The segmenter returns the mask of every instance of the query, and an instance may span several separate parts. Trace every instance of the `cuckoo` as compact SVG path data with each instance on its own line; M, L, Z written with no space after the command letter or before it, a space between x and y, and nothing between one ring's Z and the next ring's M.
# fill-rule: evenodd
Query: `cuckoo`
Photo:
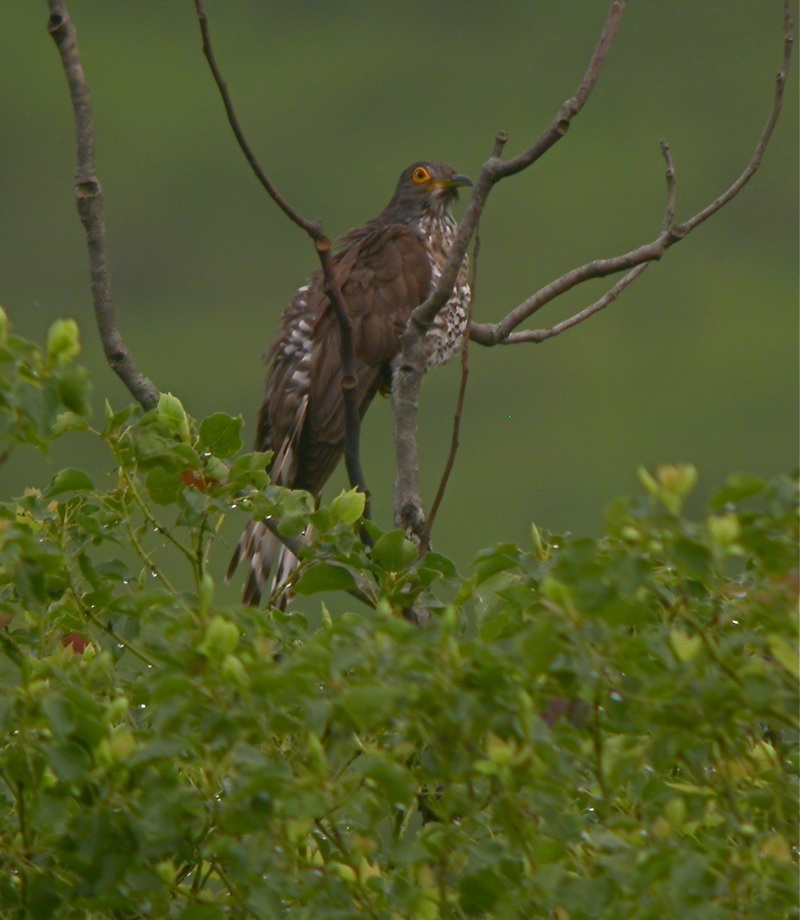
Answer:
M412 311L427 298L443 269L458 227L451 211L460 187L473 184L447 163L416 162L403 171L390 202L379 216L346 234L336 245L334 264L351 325L356 372L356 393L362 419L377 391L389 388L393 363L399 352L401 335ZM264 400L258 416L255 450L273 452L269 473L274 484L309 491L316 499L344 452L345 418L338 318L325 292L321 269L316 270L299 289L281 317L280 326L264 357L267 370ZM242 560L250 566L243 595L244 603L257 605L268 587L274 601L283 597L297 561L260 520L249 522L234 553L228 572L229 580ZM462 264L450 298L426 334L427 368L447 362L461 347L468 320L469 292L466 261Z

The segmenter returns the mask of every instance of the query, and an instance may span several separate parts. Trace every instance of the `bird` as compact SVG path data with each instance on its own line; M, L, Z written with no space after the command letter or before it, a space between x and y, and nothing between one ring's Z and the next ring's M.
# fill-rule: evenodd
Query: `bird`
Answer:
M392 365L399 353L400 339L412 311L426 299L441 275L458 229L452 210L459 189L473 184L448 163L419 160L402 171L390 202L378 216L344 235L334 246L334 266L352 328L357 399L362 419L378 390L386 394L391 386ZM282 315L278 329L263 357L267 368L264 399L259 412L254 450L273 452L268 471L273 484L308 491L318 501L323 487L344 452L345 426L339 322L325 290L322 269L316 269L298 290ZM226 581L230 581L242 560L250 566L243 593L243 603L257 607L268 588L274 605L285 607L291 577L299 562L278 540L263 521L251 520L242 534L229 565ZM466 257L461 266L451 295L426 334L426 370L445 363L461 348L468 324L470 292Z

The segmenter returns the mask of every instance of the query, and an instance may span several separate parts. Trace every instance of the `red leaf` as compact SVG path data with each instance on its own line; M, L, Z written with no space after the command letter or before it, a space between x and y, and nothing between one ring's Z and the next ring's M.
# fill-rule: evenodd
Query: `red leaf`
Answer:
M72 646L73 650L78 654L82 654L90 641L77 632L74 631L69 634L59 638L64 647Z
M201 491L205 491L214 486L219 484L218 480L202 476L198 476L194 471L187 469L181 473L184 484L189 487L195 488Z

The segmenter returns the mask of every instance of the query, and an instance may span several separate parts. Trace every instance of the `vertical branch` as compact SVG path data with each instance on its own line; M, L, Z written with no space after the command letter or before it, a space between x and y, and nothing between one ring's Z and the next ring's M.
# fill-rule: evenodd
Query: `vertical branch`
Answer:
M137 367L119 332L111 294L110 272L107 241L103 212L103 194L96 172L92 103L80 58L75 27L62 0L49 0L50 14L47 27L58 48L70 93L76 129L77 163L75 189L78 211L86 233L89 257L92 293L96 323L105 355L110 366L134 397L146 410L156 405L159 395L157 388Z
M472 272L467 320L461 354L461 373L459 389L454 417L450 448L444 470L429 514L425 526L425 531L420 543L420 554L423 555L429 551L433 526L451 475L459 445L460 427L469 373L469 331L472 319L476 291L478 260L480 249L480 239L479 228L476 228L472 259Z
M326 237L314 243L322 264L326 287L326 292L336 313L340 331L340 355L342 366L342 385L345 415L345 463L351 487L357 487L365 496L363 517L368 520L371 516L371 501L360 459L360 429L361 417L357 397L357 379L351 322L331 258L331 245ZM371 537L362 528L362 540L369 545L373 545Z
M434 288L424 302L413 311L401 341L401 351L393 383L393 403L395 411L395 446L397 469L395 496L395 523L418 537L422 543L425 535L425 516L419 484L417 441L417 407L425 363L424 338L430 325L449 299L461 264L492 189L496 183L529 167L565 136L573 119L581 112L595 87L619 29L627 0L611 0L600 38L575 94L563 104L549 126L533 144L517 156L503 160L500 155L507 139L505 135L497 134L491 157L485 162L474 185L472 196L445 265Z

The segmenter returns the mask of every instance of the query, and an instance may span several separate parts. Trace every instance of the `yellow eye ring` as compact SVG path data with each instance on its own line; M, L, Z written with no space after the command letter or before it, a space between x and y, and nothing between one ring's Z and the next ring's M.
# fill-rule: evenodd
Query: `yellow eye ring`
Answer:
M414 183L419 185L427 183L431 181L431 176L427 169L421 166L415 169L412 174L412 180Z

